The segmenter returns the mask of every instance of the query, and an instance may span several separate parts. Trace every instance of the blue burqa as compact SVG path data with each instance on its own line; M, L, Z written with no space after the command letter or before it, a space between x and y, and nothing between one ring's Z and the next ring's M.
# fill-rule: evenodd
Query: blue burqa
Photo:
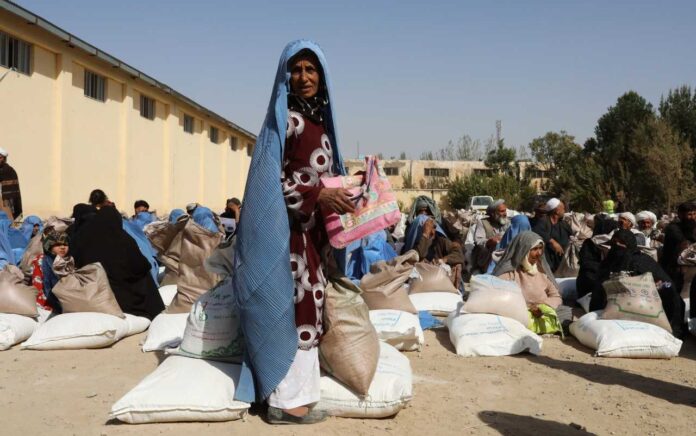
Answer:
M427 220L433 217L426 214L422 214L415 217L412 223L408 227L404 245L401 252L404 253L415 248L422 238L423 226ZM436 232L446 238L447 236L443 229L441 227L436 220Z
M198 206L193 213L192 216L193 221L200 226L213 233L220 233L220 229L215 221L213 213L208 207Z
M158 275L159 273L159 265L157 261L157 254L143 230L138 224L124 218L123 223L123 230L127 232L135 241L142 255L147 259L151 266L150 269L150 273L153 278L155 284L159 283Z
M233 282L247 353L235 398L248 402L267 399L286 375L295 357L298 347L298 339L294 316L294 286L291 271L289 247L290 233L287 211L281 187L281 173L287 126L289 80L288 61L302 49L308 49L315 53L322 67L329 103L324 117L326 132L333 146L334 174L345 174L343 162L338 149L329 70L323 53L317 44L306 40L299 40L288 43L281 56L265 120L255 145L245 190L244 206L237 235L237 246Z
M149 212L144 211L136 214L130 221L132 223L137 226L142 230L143 230L145 226L157 220L157 218L154 214Z
M185 210L179 209L173 209L170 213L168 219L170 223L175 223L178 219L180 217L186 214Z
M9 239L9 233L12 223L5 212L0 211L0 269L4 268L7 264L16 265L14 252Z
M503 236L501 240L496 246L496 250L503 250L507 248L510 243L514 240L517 235L525 231L531 231L531 225L527 216L523 215L515 215L510 222L510 226ZM497 264L496 260L491 260L487 270L487 274L492 274Z

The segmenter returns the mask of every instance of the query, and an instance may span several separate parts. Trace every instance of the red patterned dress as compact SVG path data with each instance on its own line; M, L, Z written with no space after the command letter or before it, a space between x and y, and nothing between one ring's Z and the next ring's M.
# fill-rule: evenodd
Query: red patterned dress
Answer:
M43 271L41 266L45 254L40 254L35 257L31 262L32 268L32 284L38 291L36 298L36 303L40 305L43 308L50 311L52 308L49 303L48 303L44 293L43 276Z
M321 189L320 178L333 176L332 168L333 164L331 143L321 123L317 124L299 113L291 110L288 117L288 124L282 175L282 186L290 220L290 253L295 292L295 318L299 339L298 347L303 350L308 350L318 345L323 332L322 319L325 286L327 282L322 271L320 249L328 242L324 231L322 218L318 208L318 196Z

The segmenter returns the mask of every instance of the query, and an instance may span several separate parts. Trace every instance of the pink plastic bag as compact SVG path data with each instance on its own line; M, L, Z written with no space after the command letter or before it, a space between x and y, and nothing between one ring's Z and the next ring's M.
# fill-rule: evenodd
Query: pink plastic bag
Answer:
M368 155L365 159L366 171L362 174L325 178L321 178L322 186L329 188L342 188L347 189L353 194L352 199L355 205L355 213L340 215L322 209L325 224L330 243L335 248L344 248L355 241L400 222L401 215L395 195L387 178L376 157Z

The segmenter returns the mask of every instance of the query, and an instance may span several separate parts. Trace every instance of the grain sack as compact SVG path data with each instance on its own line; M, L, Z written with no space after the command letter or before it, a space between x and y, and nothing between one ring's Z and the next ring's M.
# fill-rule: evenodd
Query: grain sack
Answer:
M416 314L417 311L408 298L408 291L405 286L413 270L413 265L419 259L416 251L412 250L388 262L382 261L373 264L369 273L363 276L360 283L360 288L363 292L362 297L370 310L388 309L405 311Z
M565 250L561 263L554 273L556 278L564 278L568 277L573 278L577 277L580 269L579 260L579 254L584 240L579 240L572 236L570 242Z
M672 330L663 308L661 299L655 285L653 275L649 272L638 276L625 276L615 278L605 281L602 285L607 295L607 303L601 319L618 319L640 321L656 325L671 333Z
M577 291L576 286L577 280L575 277L561 278L556 277L556 282L558 285L559 291L563 300L566 301L577 301Z
M410 295L426 292L448 292L458 294L459 292L454 286L451 277L444 269L437 265L420 262L415 264L415 273L410 282L409 291Z
M17 267L13 265L6 265L0 272L0 313L13 314L34 317L38 316L36 301L37 290L33 287L24 284L24 276L21 270Z
M357 394L363 396L367 394L376 370L379 357L379 342L375 329L370 322L369 309L360 295L361 291L347 277L330 278L325 290L324 299L323 324L324 332L319 347L319 358L322 369L349 387Z
M457 294L446 292L427 292L429 293L424 293L409 295L409 299L417 311L426 311L436 316L446 316L451 312L456 309L458 305L462 302L462 296L458 292Z
M367 395L363 398L357 395L344 385L329 376L321 376L321 398L315 407L317 410L326 411L329 415L347 418L383 418L394 416L410 402L413 396L413 389L412 372L409 359L393 347L385 343L380 343L379 362Z
M176 295L177 291L176 283L172 285L166 285L160 286L158 290L161 297L166 308L169 306Z
M529 330L526 326L513 319L491 314L477 314L459 313L455 311L448 316L447 321L451 341L456 350L457 355L466 357L485 356L498 356L513 355L526 351L536 355L540 354L542 346L542 338Z
M463 307L463 311L467 313L483 313L494 314L513 319L517 321L525 327L528 323L528 316L527 305L521 290L515 282L504 280L491 275L477 275L472 278L470 283L471 287L471 291L467 300Z
M425 341L423 332L418 316L407 312L394 310L371 310L369 313L371 323L374 326L380 341L385 342L393 346L398 350L403 351L415 351L420 350Z
M682 342L663 329L652 324L637 321L623 320L610 320L602 319L602 311L588 313L570 325L570 332L581 343L587 347L596 350L595 356L608 357L651 358L667 358L676 357L680 350Z
M576 302L586 313L590 313L589 307L591 302L592 294L591 292L576 300Z
M155 371L146 377L112 406L110 417L131 424L174 422L208 422L237 420L245 416L251 404L233 400L240 375L241 365L201 360L178 356L172 356L163 361Z
M238 312L234 303L232 279L228 276L209 291L202 295L192 307L187 319L184 333L179 347L170 353L191 357L230 362L241 363L245 352L245 345Z
M39 324L36 319L21 315L0 313L0 350L6 350L16 344L25 340L30 337Z
M183 337L187 322L188 314L173 314L161 313L154 318L149 327L147 333L147 337L142 347L143 352L157 351L179 346Z
M51 292L61 301L62 313L90 312L110 314L121 318L125 317L112 291L105 271L100 263L89 264L79 269L75 268L74 260L71 256L64 258L57 256L53 264L53 270L60 279Z
M42 350L69 349L87 349L108 347L123 338L146 330L151 322L146 318L126 314L124 319L111 315L100 313L70 313L53 316L44 323L39 325L32 335L26 341L21 344L22 349Z

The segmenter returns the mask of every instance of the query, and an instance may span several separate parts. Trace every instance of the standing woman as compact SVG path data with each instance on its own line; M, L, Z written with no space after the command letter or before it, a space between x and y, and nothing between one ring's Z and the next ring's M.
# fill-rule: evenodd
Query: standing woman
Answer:
M320 371L317 347L322 334L322 320L324 293L326 282L320 252L328 241L320 211L321 207L341 214L354 210L347 190L322 188L320 178L344 174L344 167L336 143L336 133L327 66L322 50L312 42L300 40L289 43L281 57L266 118L256 144L246 187L245 203L237 239L237 255L234 281L242 325L247 345L247 357L236 397L243 401L268 400L268 421L277 424L307 424L322 421L326 415L312 410L320 395L319 377ZM253 375L255 394L249 383Z

